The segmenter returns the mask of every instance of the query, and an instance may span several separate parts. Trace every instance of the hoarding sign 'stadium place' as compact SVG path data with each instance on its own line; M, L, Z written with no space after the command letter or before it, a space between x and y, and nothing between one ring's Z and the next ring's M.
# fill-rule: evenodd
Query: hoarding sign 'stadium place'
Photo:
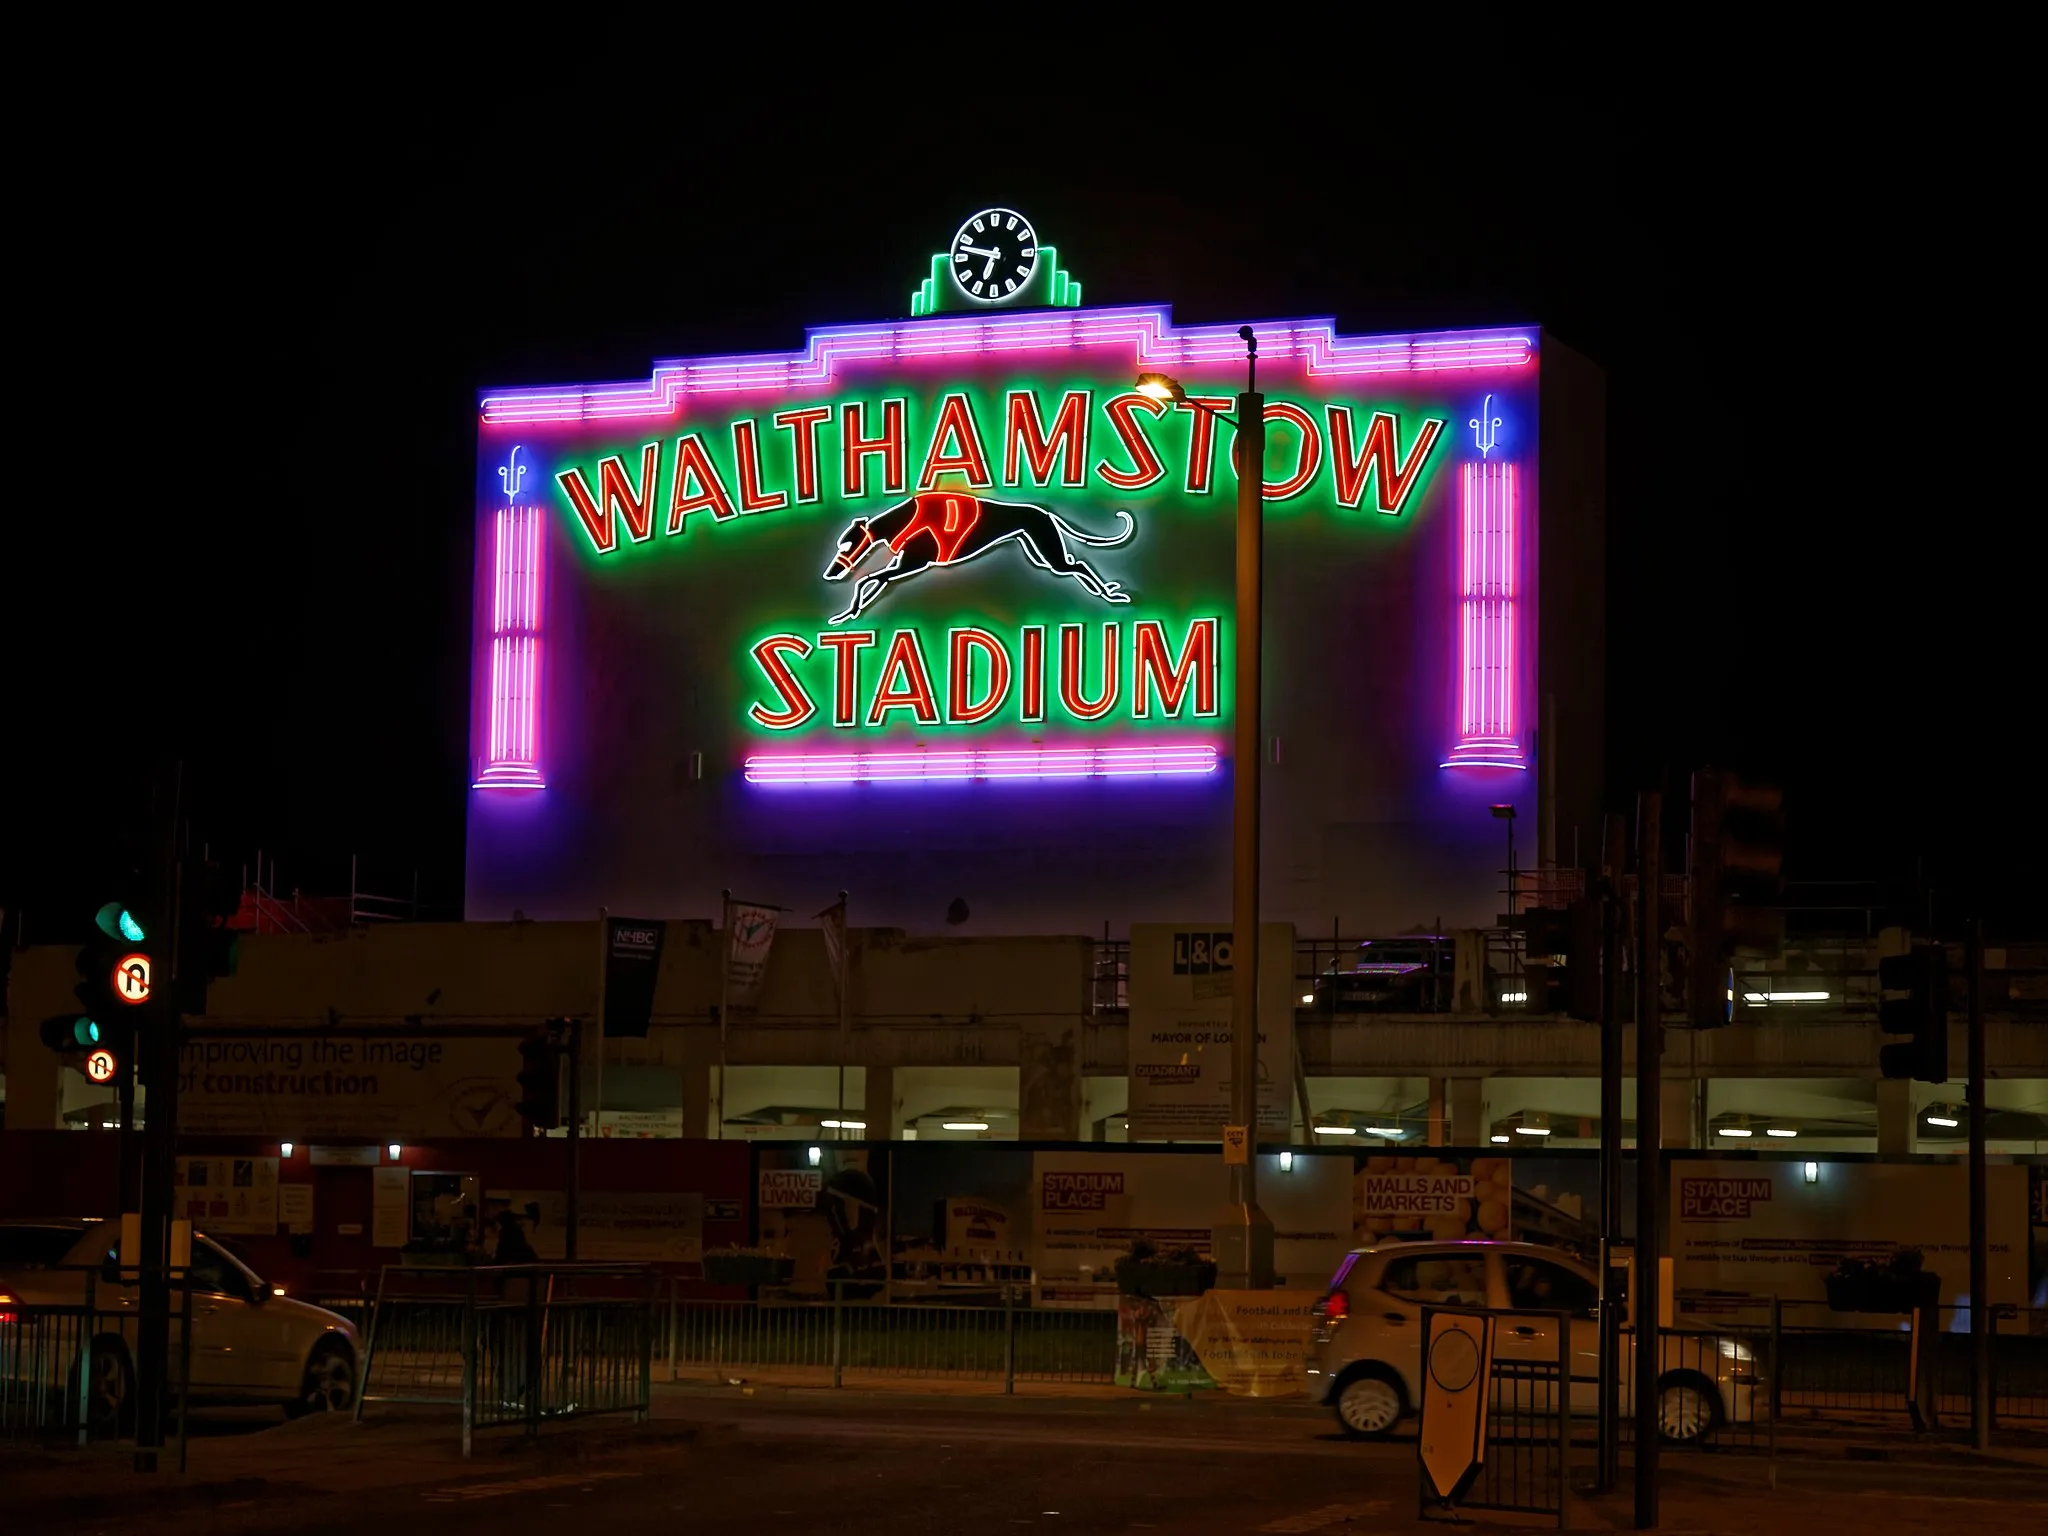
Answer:
M486 391L481 402L470 916L582 915L600 903L677 913L714 910L721 886L858 895L864 917L924 929L960 897L988 931L1094 928L1221 898L1227 886L1236 493L1233 413L1245 363L1237 325L1176 326L1165 307L1082 308L1079 287L1022 213L995 208L966 219L911 296L912 319L815 328L796 351L664 361L634 382ZM1425 335L1345 336L1327 319L1255 323L1266 418L1267 724L1274 764L1267 836L1282 914L1308 919L1348 896L1346 868L1383 844L1420 866L1478 845L1485 803L1529 797L1534 754L1540 332L1517 327ZM1136 391L1140 371L1170 373L1190 397L1178 405Z

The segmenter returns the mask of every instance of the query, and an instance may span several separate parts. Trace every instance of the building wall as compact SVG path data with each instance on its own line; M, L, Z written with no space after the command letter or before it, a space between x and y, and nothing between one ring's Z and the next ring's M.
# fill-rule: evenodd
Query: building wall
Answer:
M1010 348L994 321L969 350L919 352L962 330L956 318L856 330L867 352L824 368L774 359L779 388L734 388L731 359L658 365L653 386L488 395L478 457L478 784L470 797L468 916L576 918L598 909L708 918L727 886L752 899L822 906L846 889L856 918L925 933L1123 932L1130 923L1229 910L1235 473L1229 427L1215 426L1199 488L1196 413L1135 414L1164 475L1143 489L1118 488L1099 472L1131 457L1106 411L1142 368L1164 367L1225 406L1242 381L1241 346L1227 328L1176 329L1162 311L1088 311L1058 318L1058 345ZM1535 852L1538 676L1569 694L1558 732L1594 731L1558 758L1575 803L1598 751L1597 624L1566 653L1573 675L1552 679L1538 647L1540 485L1553 452L1565 454L1575 531L1598 544L1598 449L1573 455L1541 431L1539 336L1533 329L1409 338L1334 338L1326 321L1261 324L1260 383L1270 407L1303 410L1316 432L1315 467L1302 491L1266 503L1263 875L1266 914L1312 931L1380 932L1491 921L1505 856L1489 804L1517 805L1525 864ZM1114 550L1070 544L1132 601L1112 605L1004 547L891 588L858 621L878 638L863 655L858 726L832 726L824 641L850 585L824 579L840 536L898 499L872 490L848 497L836 477L843 413L904 401L911 485L952 395L968 401L983 427L995 497L1032 501L1099 535L1130 511L1135 536ZM914 630L937 667L953 627L976 623L1020 649L1025 627L1082 623L1092 659L1106 624L1118 624L1127 695L1133 625L1158 621L1175 647L1202 617L1220 624L1217 710L1095 724L1004 711L984 726L921 725L899 710L872 728L865 709L892 635ZM1509 679L1519 768L1443 768L1460 735L1462 586L1470 563L1463 472L1511 464L1519 479ZM1217 771L1183 777L768 786L746 779L748 756L1164 744L1214 747ZM1052 407L1076 391L1088 397L1086 472L1078 483L1005 485L1000 465L1013 389ZM1388 511L1376 499L1383 476L1343 505L1331 411L1347 411L1356 451L1377 412L1394 421L1395 464L1418 452L1416 476ZM761 490L793 499L751 514L667 510L703 490L678 445L695 443L737 497L738 424L758 449ZM752 647L781 633L812 648L790 664L819 696L820 715L780 735L749 721L750 706L780 703ZM777 411L825 406L818 500L797 499L792 436L772 424ZM533 673L497 670L509 588L531 612ZM1277 488L1305 463L1298 426L1269 423L1266 481ZM500 764L505 719L531 697L533 763ZM629 529L627 500L602 496L609 460L613 485L651 506L645 540ZM1598 551L1578 574L1557 577L1568 599L1599 591ZM1400 367L1355 372L1366 355L1408 358ZM1585 551L1551 539L1542 559L1576 559ZM814 333L806 358L834 354L828 333ZM608 549L593 531L592 510L611 518ZM1597 439L1597 392L1578 404Z

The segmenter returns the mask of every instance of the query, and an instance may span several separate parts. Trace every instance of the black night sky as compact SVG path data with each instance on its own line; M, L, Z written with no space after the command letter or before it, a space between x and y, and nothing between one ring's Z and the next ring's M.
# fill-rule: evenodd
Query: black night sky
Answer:
M1791 876L1930 881L1945 923L1980 903L1998 928L2042 930L2040 811L2031 805L2042 689L2038 619L2029 663L1995 632L1995 610L2018 585L1965 505L1945 505L1939 459L1964 426L1911 415L1930 406L1895 356L1894 206L1865 162L1747 128L1672 141L1639 114L1530 86L1511 115L1456 107L1440 94L1364 95L1320 115L1275 101L1257 111L1271 148L1256 162L1219 130L1176 140L1133 133L1128 80L1096 99L1030 96L1034 128L1015 150L947 128L884 87L750 112L713 102L579 127L489 120L487 79L311 99L272 118L228 114L172 186L178 156L146 141L105 173L148 207L179 206L185 254L130 269L95 339L54 337L50 377L104 379L115 327L128 327L126 410L179 420L177 445L140 464L82 428L50 546L15 569L15 778L0 856L0 900L35 943L74 937L124 856L143 777L112 724L111 678L136 678L166 705L162 738L184 756L197 832L231 865L275 855L283 885L341 892L356 852L375 886L422 885L453 911L461 892L475 398L479 386L639 378L653 357L799 346L804 325L891 317L962 213L996 202L1028 211L1096 303L1168 301L1182 323L1331 314L1348 333L1537 322L1608 369L1610 799L1706 761L1779 777L1788 793ZM108 607L108 561L149 574L140 602ZM55 208L104 207L104 187L51 187ZM44 537L18 507L13 548Z

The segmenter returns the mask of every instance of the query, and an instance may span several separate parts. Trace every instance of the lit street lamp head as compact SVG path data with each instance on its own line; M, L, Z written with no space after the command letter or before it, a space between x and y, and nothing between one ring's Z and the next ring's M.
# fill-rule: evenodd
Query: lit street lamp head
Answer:
M1140 374L1134 386L1137 392L1155 400L1183 403L1186 397L1184 388L1178 381L1164 374L1147 372Z
M1490 814L1497 819L1514 820L1516 812L1512 804L1502 803L1489 806Z

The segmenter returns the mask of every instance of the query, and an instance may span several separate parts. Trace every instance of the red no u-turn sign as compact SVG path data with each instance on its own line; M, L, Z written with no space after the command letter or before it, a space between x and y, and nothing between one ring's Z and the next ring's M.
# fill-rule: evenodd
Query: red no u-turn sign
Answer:
M147 1002L151 994L152 980L152 964L149 956L139 952L133 952L122 957L114 966L110 980L114 994L121 1001L128 1004L141 1004Z

